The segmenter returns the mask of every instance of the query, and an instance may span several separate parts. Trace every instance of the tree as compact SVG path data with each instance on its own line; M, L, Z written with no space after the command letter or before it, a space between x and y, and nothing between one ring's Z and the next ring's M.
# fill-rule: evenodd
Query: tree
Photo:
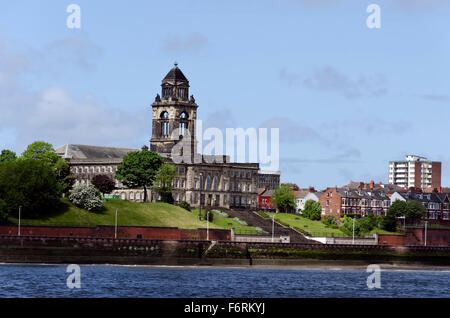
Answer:
M22 212L29 217L39 217L53 211L56 208L60 206L61 186L51 168L45 163L39 160L34 160L24 159L16 162L4 162L0 164L0 197L6 204L6 210L9 215L17 215L19 206L22 206Z
M8 215L6 203L5 201L0 199L0 224L3 224L7 223L8 219Z
M320 203L313 200L307 200L305 204L305 207L303 211L302 210L302 215L307 218L313 220L320 220L321 218L321 214L322 208Z
M399 200L397 200L393 202L389 208L388 212L388 216L389 214L394 217L406 216L409 212L409 208L407 203L405 201Z
M115 182L107 175L101 174L103 175L95 175L91 181L94 186L102 193L102 195L111 193L115 188Z
M361 230L360 223L358 219L354 219L346 215L342 220L343 224L343 226L339 229L343 232L348 235L353 235L354 232L355 236L360 236L361 232Z
M98 211L103 207L103 203L97 190L93 185L83 184L79 184L74 187L72 192L69 197L69 200L76 205L80 207L89 211Z
M188 211L191 211L191 208L189 204L185 201L181 201L179 205L179 207L180 207Z
M389 214L383 218L381 222L381 227L382 229L387 231L394 232L397 230L397 221L396 217L392 214L387 213Z
M36 141L29 145L26 149L22 154L22 159L37 159L49 163L53 168L57 162L62 159L55 153L52 145L43 141Z
M55 164L53 168L58 181L61 184L62 188L62 193L68 195L70 191L72 189L76 179L70 172L70 168L66 161L59 159Z
M378 221L376 216L373 214L368 214L368 215L358 220L359 226L361 230L362 233L367 233L371 231L378 225Z
M280 185L285 186L287 186L291 188L292 190L297 191L299 190L299 188L297 184L293 183L284 183Z
M177 175L176 171L174 166L169 164L163 163L159 169L155 177L153 189L159 193L163 202L169 203L173 203L172 190L172 184L173 180Z
M5 149L1 151L0 158L0 162L16 161L17 159L16 153L12 151Z
M118 166L116 174L116 179L120 180L125 185L130 188L137 187L144 187L144 202L147 202L147 187L152 186L157 172L160 167L164 163L164 159L155 152L145 150L134 152L128 153L123 159L122 163Z
M59 183L61 184L62 188L62 193L67 195L72 188L75 181L75 177L71 174L69 166L66 161L59 157L54 151L53 146L49 143L42 141L36 141L29 145L28 145L26 150L22 154L21 160L26 159L30 159L39 160L47 164L51 167L55 174Z
M405 216L407 217L405 218L415 219L419 219L423 217L426 212L426 207L420 202L415 200L411 200L407 202L408 210Z
M281 211L289 211L293 209L295 209L296 204L295 203L295 196L292 189L287 185L281 185L281 186L274 190L272 198L277 208Z

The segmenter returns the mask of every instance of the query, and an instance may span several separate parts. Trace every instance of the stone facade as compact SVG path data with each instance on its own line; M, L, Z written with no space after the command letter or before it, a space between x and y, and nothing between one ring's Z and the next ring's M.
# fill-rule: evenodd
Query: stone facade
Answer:
M161 95L157 95L152 106L152 136L150 142L150 150L158 153L165 158L166 162L175 165L178 176L173 180L173 197L176 203L186 201L193 207L211 207L251 209L256 207L259 163L232 163L227 156L203 156L197 152L197 143L195 133L195 125L197 117L197 105L193 96L189 97L189 82L176 64L163 79ZM67 160L73 173L76 177L78 183L89 183L96 174L107 174L115 181L115 173L124 156L129 152L140 150L133 149L76 145L65 145L56 149L56 153ZM144 193L143 189L128 189L116 179L116 189L113 193L124 199L135 201L143 201ZM148 190L148 196L154 202L159 199L158 194ZM183 160L175 160L174 154L180 155ZM175 146L183 146L174 152Z

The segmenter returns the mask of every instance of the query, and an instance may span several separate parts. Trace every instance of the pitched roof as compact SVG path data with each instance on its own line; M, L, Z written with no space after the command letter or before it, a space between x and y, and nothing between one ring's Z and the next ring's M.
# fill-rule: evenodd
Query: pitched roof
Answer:
M168 83L173 84L180 82L188 82L187 78L185 76L182 71L178 68L178 64L176 63L175 62L174 66L168 73L164 78L162 82L164 83Z
M438 194L434 193L426 193L406 192L396 192L406 200L414 200L422 202L435 202L439 203L443 201L441 198Z
M294 194L297 199L302 199L306 197L310 192L308 189L301 189L297 191L294 191Z
M349 190L357 190L374 191L378 191L386 193L393 193L395 192L403 189L402 187L392 184L374 183L373 181L372 185L370 184L372 183L356 182L352 181L348 184L343 186L342 188L345 188ZM372 190L371 187L372 186L373 186Z
M353 198L360 199L358 198L373 199L384 200L388 200L389 198L385 192L379 191L354 190L352 190L345 188L337 188L337 192L340 196L348 198Z
M55 153L63 158L68 159L120 159L124 157L127 153L135 151L139 151L139 149L129 148L108 147L96 146L85 145L71 144L67 144L62 146L55 149Z

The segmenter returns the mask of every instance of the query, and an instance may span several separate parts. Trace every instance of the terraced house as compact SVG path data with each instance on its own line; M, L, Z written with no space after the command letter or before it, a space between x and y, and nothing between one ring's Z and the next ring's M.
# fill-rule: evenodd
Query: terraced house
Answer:
M150 142L150 148L143 146L142 151L150 150L158 153L169 163L175 165L178 176L173 181L173 196L176 203L186 200L192 207L207 206L230 208L255 208L257 204L257 192L259 163L237 163L231 162L229 156L205 156L197 152L196 128L197 110L198 106L193 96L189 96L189 82L176 63L162 81L161 88L161 95L157 95L151 107L152 113L152 134ZM139 149L127 148L107 147L67 144L56 149L56 153L68 162L72 172L76 177L78 183L89 183L96 174L108 174L115 180L115 173L124 156L131 151L140 151ZM114 193L123 199L135 201L142 201L144 196L143 189L127 189L116 179L116 189ZM152 201L159 200L158 194L148 189L148 196ZM174 153L178 156L182 159L174 158Z
M426 214L424 215L424 219L433 220L450 220L450 195L446 193L423 193L413 192L395 192L391 197L391 201L393 202L397 200L407 201L414 200L421 202L426 208Z
M370 214L386 216L390 205L390 199L386 193L379 191L351 190L344 188L339 188L336 187L332 188L327 188L319 198L322 208L322 216L332 215L336 218L339 218L344 215L356 215L365 216Z

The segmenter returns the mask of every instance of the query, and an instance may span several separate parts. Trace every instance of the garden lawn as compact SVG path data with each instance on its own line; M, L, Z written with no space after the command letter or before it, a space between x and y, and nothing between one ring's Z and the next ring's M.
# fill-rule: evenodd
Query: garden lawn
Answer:
M338 229L334 229L326 227L321 221L313 221L299 215L292 214L286 213L268 213L271 218L273 214L276 221L286 226L289 226L293 228L298 228L308 232L313 236L330 236L339 237L348 236Z
M60 211L55 211L46 217L39 219L26 219L26 210L22 210L22 214L21 225L28 225L65 226L84 226L115 225L115 212L118 208L118 226L143 226L166 227L175 227L189 229L206 228L206 221L199 221L196 215L186 210L176 206L165 203L142 203L126 201L118 199L106 199L104 203L105 209L100 212L92 212L76 207L66 199L62 199L64 206ZM18 224L18 219L10 217L9 222L14 224ZM222 228L214 224L210 224L210 228Z
M228 229L234 228L235 232L235 234L252 234L256 235L261 234L268 234L263 231L260 229L259 231L257 227L247 226L242 224L232 218L225 218L223 217L219 214L212 211L211 213L214 213L214 216L212 224L213 224L221 228ZM196 215L197 219L199 214L199 210L193 210L192 213Z

